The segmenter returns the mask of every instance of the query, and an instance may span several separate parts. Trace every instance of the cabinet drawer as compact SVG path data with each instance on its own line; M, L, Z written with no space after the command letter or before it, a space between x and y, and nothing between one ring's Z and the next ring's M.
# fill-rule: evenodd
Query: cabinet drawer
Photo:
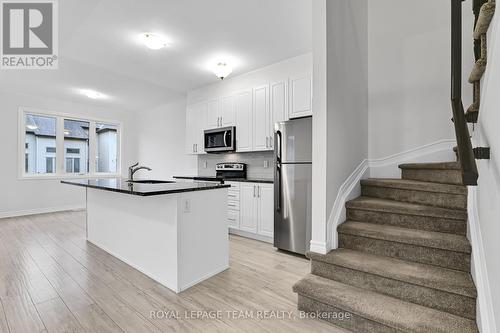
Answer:
M240 199L240 192L238 191L232 191L232 189L229 189L228 194L228 200L231 201L239 201Z
M231 185L231 188L227 189L230 191L235 191L239 192L240 190L240 183L238 182L225 181L225 184L230 185Z
M238 201L228 200L227 207L228 205L228 210L239 211L240 209L240 202Z
M228 226L232 228L234 228L238 229L240 224L240 215L239 211L229 210L228 209L227 218Z

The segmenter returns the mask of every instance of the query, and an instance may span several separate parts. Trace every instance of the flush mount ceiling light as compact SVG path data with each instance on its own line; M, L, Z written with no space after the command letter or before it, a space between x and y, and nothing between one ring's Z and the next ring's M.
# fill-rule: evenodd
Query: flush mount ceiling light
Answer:
M214 66L213 71L213 72L218 78L222 80L231 74L233 69L232 68L230 65L225 62L218 62L216 66Z
M143 44L150 49L154 50L158 50L166 47L169 46L168 41L163 37L157 34L153 33L144 33L142 34L141 35L141 39Z
M84 89L86 90L80 90L82 91L80 92L89 98L93 99L97 99L104 98L105 96L105 95L99 92L92 90Z

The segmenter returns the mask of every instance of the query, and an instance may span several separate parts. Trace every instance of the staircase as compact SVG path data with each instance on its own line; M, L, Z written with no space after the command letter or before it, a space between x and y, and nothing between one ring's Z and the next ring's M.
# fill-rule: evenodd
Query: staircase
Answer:
M311 274L295 284L293 289L298 295L298 308L306 312L323 313L323 317L334 324L357 333L396 332L468 333L478 332L475 321L476 315L476 289L470 274L471 247L466 237L467 203L467 189L462 183L462 171L458 163L401 164L402 179L369 179L361 181L362 196L346 203L347 221L338 228L339 248L325 255L310 252L306 255L311 259ZM350 319L340 320L330 313L347 312L353 315Z

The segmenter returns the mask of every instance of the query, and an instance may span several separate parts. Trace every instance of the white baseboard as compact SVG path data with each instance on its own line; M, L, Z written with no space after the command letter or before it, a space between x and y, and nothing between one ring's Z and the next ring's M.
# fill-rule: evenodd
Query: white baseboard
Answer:
M400 174L398 167L398 165L404 163L433 162L452 161L456 159L453 147L456 146L456 140L448 139L444 140L441 140L405 151L400 153L388 156L383 158L369 159L370 177L375 178L399 178Z
M326 254L330 251L331 247L325 242L320 242L311 240L310 243L310 251L313 252L321 254Z
M496 333L496 326L490 287L482 238L479 221L479 216L477 202L477 187L468 187L468 237L472 246L472 263L471 271L476 287L478 295L477 302L477 322L480 332Z
M229 228L229 233L232 234L239 236L256 240L272 244L274 243L274 239L270 237L266 236L260 235L253 233L240 230L239 229Z
M442 140L383 158L365 160L360 163L353 172L340 187L334 205L331 210L327 224L327 234L329 238L326 243L315 241L311 241L310 251L324 254L338 247L338 238L337 227L346 220L346 211L345 206L346 202L359 196L361 192L360 181L368 177L383 178L400 178L399 164L405 163L426 162L434 162L451 161L455 159L453 148L456 144L456 140L449 140Z
M7 218L23 216L41 214L51 213L65 211L76 211L85 209L85 205L71 205L67 206L51 207L45 208L41 208L31 209L16 211L0 211L0 218Z
M332 248L337 248L338 246L337 226L346 220L346 212L345 203L348 201L353 199L361 194L361 189L360 180L368 177L369 171L369 161L364 159L340 187L333 207L330 214L327 225L327 233L332 238L330 243Z

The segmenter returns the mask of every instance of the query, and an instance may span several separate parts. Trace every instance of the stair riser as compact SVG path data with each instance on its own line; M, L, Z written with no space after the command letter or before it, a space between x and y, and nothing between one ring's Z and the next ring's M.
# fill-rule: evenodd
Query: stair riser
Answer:
M327 319L323 319L339 327L358 333L404 333L404 331L398 330L376 322L352 313L349 320ZM327 316L332 313L349 312L349 311L334 307L320 302L300 294L298 294L298 309L307 313L317 313L324 314Z
M323 262L313 260L311 263L311 273L326 278L357 287L370 290L403 300L474 320L476 317L476 304L475 299L468 297L430 288L420 286L384 277Z
M368 186L364 185L362 188L362 195L367 196L398 201L412 203L420 204L438 207L456 209L466 209L467 205L467 199L466 195L431 192L400 189L375 186Z
M376 211L363 210L348 208L347 211L347 220L360 221L386 225L396 226L414 229L465 235L467 226L465 221L426 216L407 215Z
M444 184L463 185L462 174L460 170L430 170L406 169L402 169L402 179L430 182L440 183Z
M410 261L433 265L441 267L470 272L470 254L465 253L432 248L413 245L395 242L372 238L362 237L339 233L339 247L361 251L374 254L397 258Z

